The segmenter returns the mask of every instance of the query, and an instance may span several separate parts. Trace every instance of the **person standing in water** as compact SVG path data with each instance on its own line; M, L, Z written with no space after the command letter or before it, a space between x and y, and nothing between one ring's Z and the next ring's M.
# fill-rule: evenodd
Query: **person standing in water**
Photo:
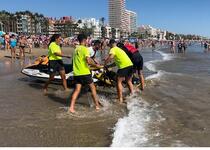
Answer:
M27 42L25 36L21 36L19 42L19 48L20 52L19 53L19 57L22 58L22 57L25 58L25 49Z
M122 103L124 102L123 97L123 87L122 83L125 79L131 94L135 93L134 92L134 88L132 82L133 68L133 64L129 57L127 55L123 50L118 47L116 41L113 39L111 39L109 43L109 47L111 48L109 54L108 58L105 61L105 65L111 61L113 59L114 59L117 66L119 70L118 69L117 76L117 89L119 102Z
M11 57L12 59L16 59L16 53L17 39L16 40L15 35L12 35L10 39L10 43L9 41L10 45L11 51Z
M62 79L63 85L65 91L70 91L67 87L67 83L66 78L64 65L62 60L62 56L63 57L71 58L69 56L65 56L62 52L60 47L61 35L57 34L54 34L51 38L49 45L49 49L48 53L49 59L49 67L50 77L48 81L46 83L44 87L44 93L47 94L48 86L53 79L54 81L54 77L57 71L58 72L59 72Z
M133 64L134 75L135 74L137 73L141 84L141 90L143 91L145 86L145 82L143 74L143 58L140 53L138 49L133 46L135 45L133 45L127 40L125 40L124 43L118 43L117 46L123 50L124 50L131 60Z
M74 91L71 97L71 102L69 110L70 113L75 113L75 104L82 87L87 85L90 87L92 95L92 97L94 101L96 110L99 110L100 108L98 97L96 92L96 88L93 82L92 75L91 77L91 72L88 65L90 65L97 68L101 68L101 66L95 63L90 57L90 53L87 47L86 48L87 42L87 36L83 34L79 34L78 37L79 45L77 46L76 47L73 57L73 64L74 80L76 84L75 90Z

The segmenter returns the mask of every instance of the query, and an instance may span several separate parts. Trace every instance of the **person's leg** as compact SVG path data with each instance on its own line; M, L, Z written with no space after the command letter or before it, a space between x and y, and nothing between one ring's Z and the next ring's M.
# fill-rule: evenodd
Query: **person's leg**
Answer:
M96 92L96 88L94 84L95 83L90 83L92 84L89 84L91 91L93 100L94 100L96 110L100 109L99 106L100 106L99 103L98 97Z
M144 71L140 70L139 69L138 74L140 80L141 86L141 90L143 91L145 86L145 82L143 74L143 72Z
M71 98L71 104L69 110L69 112L74 113L75 113L75 108L74 110L75 106L76 100L78 97L81 90L82 86L81 84L76 84L76 86Z
M30 55L32 51L32 47L30 43L29 45L29 53Z
M23 54L23 58L25 58L25 48L22 49Z
M68 90L67 83L66 79L65 70L62 70L59 72L62 79L64 90Z
M11 57L13 60L13 48L11 46Z
M122 83L124 79L124 77L118 77L117 80L117 88L118 98L120 103L123 103L123 96L122 92L123 88Z
M54 80L54 78L55 74L50 74L50 76L49 80L45 83L44 88L44 92L46 93L49 85L52 80Z
M134 92L134 87L132 81L132 75L131 77L127 77L126 79L127 85L128 83L128 87L129 89L131 94L135 93Z
M19 48L19 57L21 60L22 55L21 57L22 54L22 50L20 46Z
M16 46L14 49L14 57L16 60Z

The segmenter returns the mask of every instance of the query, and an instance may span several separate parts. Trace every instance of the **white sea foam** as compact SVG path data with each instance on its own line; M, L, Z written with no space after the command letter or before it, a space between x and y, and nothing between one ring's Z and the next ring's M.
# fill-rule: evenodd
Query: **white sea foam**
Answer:
M146 62L145 65L146 68L151 71L156 72L156 74L153 74L149 76L146 78L147 80L152 79L159 78L163 75L167 73L167 72L161 70L157 70L156 65L157 63L165 61L169 61L175 58L175 56L171 54L167 54L163 52L158 49L154 51L158 53L163 57L161 60L154 60Z
M119 119L114 129L115 131L113 135L112 147L130 147L151 146L158 146L157 142L153 144L149 142L155 137L159 136L160 135L158 132L154 132L154 134L149 133L148 127L151 125L151 122L157 122L162 120L161 116L158 111L157 111L139 96L135 96L137 97L129 97L130 101L128 103L127 107L129 112L127 116L123 118ZM163 60L156 60L150 61L145 63L145 66L150 70L157 73L150 76L145 79L150 79L159 78L167 72L165 72L157 69L155 65L159 62L164 61L168 61L174 58L171 54L166 54L158 50L157 48L156 52L163 56ZM152 118L153 115L157 116L159 117Z
M154 121L152 117L152 116L158 112L153 109L157 106L152 106L152 107L145 101L138 96L133 96L135 97L129 97L130 101L128 103L127 107L129 111L129 115L119 120L115 127L115 131L113 136L112 147L136 147L152 145L152 143L148 144L148 141L154 137L152 136L156 136L160 133L156 133L152 135L148 133L148 129L147 128L152 121ZM160 116L159 117L155 117L156 119L161 120L160 115L156 115L156 116ZM153 146L158 146L154 144Z

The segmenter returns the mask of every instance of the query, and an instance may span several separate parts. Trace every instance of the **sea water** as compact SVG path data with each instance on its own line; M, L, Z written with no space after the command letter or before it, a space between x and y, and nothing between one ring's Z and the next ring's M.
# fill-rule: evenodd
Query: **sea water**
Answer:
M170 54L167 48L158 49L149 54L152 57L148 57L148 52L141 54L147 57L147 61L145 63L145 70L148 69L154 73L146 77L147 80L151 80L152 84L147 88L143 94L134 97L130 97L127 107L129 111L127 116L119 120L115 127L115 131L113 135L112 147L131 147L154 146L210 146L210 127L209 129L210 122L208 118L210 118L210 106L209 102L210 90L210 53L205 53L198 43L196 43L189 47L186 54ZM161 55L162 57L157 56L157 54Z

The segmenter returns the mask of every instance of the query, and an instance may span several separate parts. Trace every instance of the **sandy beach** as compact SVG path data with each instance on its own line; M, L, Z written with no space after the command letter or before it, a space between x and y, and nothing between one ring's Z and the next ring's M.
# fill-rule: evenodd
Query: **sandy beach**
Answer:
M1 86L1 94L0 99L1 103L0 118L1 121L0 126L1 130L0 146L66 146L87 147L91 146L96 147L110 146L112 139L113 128L117 121L126 114L126 108L113 103L111 100L117 96L114 94L115 89L107 90L102 89L99 93L101 98L107 97L105 99L111 102L97 113L92 107L90 109L87 97L91 100L90 95L84 94L79 98L77 106L78 114L74 116L67 114L66 107L66 97L68 97L70 93L62 93L62 85L55 85L51 84L49 88L49 96L44 96L42 92L43 83L25 76L20 73L22 67L19 59L14 62L10 62L11 59L4 56L10 56L10 52L1 50L0 53L0 61L3 66L0 70L5 70L0 72ZM47 49L34 49L32 54L28 54L26 49L26 60L24 65L27 65L28 59L32 58L33 59L41 55L47 55ZM73 51L73 48L62 48L65 54L71 55ZM4 64L9 62L10 66L9 68ZM9 90L11 94L7 95Z

